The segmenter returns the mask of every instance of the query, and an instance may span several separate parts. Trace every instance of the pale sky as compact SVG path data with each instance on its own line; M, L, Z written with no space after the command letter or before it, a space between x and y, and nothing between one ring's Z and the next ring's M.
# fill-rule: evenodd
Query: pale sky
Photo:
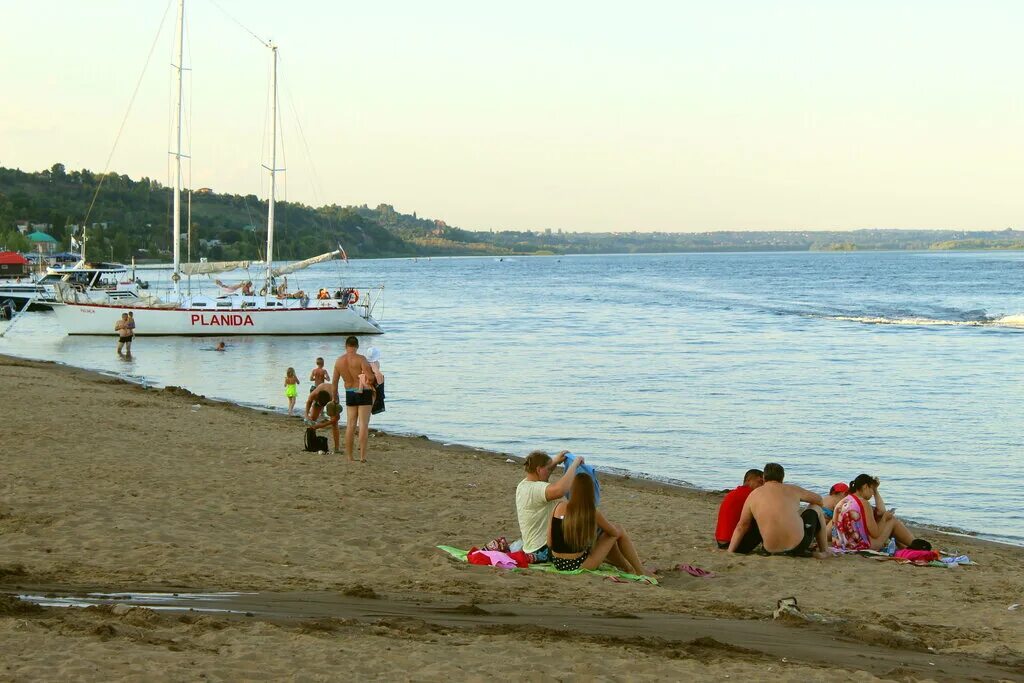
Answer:
M632 2L374 2L231 0L188 0L193 186L265 197L267 51L217 7L279 46L288 199L314 204L388 204L469 229L664 230L915 228L1000 229L1021 224L1024 175L1024 110L1020 29L1024 24L1024 4L1013 0L961 2L935 0ZM70 169L102 170L165 9L165 0L0 0L4 66L1 70L0 165L37 171L61 160ZM168 181L170 69L174 15L172 6L110 170ZM295 123L306 135L315 175Z

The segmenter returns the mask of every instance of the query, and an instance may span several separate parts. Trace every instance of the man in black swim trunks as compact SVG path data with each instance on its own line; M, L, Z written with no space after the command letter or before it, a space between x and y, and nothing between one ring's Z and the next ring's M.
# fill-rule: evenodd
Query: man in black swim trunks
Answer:
M338 386L343 380L347 415L345 442L346 455L352 462L355 431L357 424L359 429L359 440L360 462L365 463L368 437L368 426L375 395L374 372L366 358L358 353L359 341L354 335L346 338L346 352L336 360L332 384L336 396L340 396Z
M131 346L133 338L134 323L128 313L123 313L120 320L115 323L114 330L118 334L117 353L121 357L123 346L126 350L126 357L131 357Z
M764 468L764 485L750 493L745 503L729 546L729 552L750 553L760 542L768 554L803 556L807 555L812 542L817 542L817 550L813 555L820 559L827 557L827 542L820 495L794 485L783 483L785 469L777 463L768 463ZM801 511L800 502L808 503L809 507Z

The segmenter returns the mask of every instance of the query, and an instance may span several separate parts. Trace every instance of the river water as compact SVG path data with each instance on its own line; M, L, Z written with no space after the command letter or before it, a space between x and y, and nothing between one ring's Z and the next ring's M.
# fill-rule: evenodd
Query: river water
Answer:
M788 480L820 491L865 471L880 477L888 506L915 521L961 528L1024 545L1024 490L1009 485L1024 468L1024 349L1024 252L763 253L366 260L319 265L291 278L293 287L386 284L382 308L376 311L387 334L361 339L380 348L387 380L388 408L372 425L522 455L535 448L574 450L596 465L712 488L734 487L746 469L774 460L785 464ZM250 405L284 408L284 371L291 365L305 380L316 356L327 356L329 366L344 347L339 337L226 338L227 353L212 352L217 338L138 338L133 362L117 359L111 338L66 337L51 313L27 314L0 343L0 352L96 369ZM156 287L166 286L166 271L145 271Z

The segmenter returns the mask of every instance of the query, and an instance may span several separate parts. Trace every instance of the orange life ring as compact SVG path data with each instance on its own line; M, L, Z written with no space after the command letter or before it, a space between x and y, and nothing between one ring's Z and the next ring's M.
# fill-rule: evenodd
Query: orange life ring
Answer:
M360 295L359 290L355 289L351 289L351 295L350 304L354 304L359 301Z

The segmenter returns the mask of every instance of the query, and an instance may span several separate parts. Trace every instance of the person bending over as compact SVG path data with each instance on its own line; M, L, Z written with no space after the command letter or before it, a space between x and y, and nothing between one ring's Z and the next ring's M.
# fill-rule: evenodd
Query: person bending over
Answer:
M903 546L910 546L914 541L914 535L887 509L879 492L880 480L867 474L861 474L849 484L849 494L835 506L833 518L832 543L834 547L844 550L880 550L888 544L890 538L895 538L897 542ZM873 508L870 503L873 497L875 504Z
M826 557L827 540L824 531L824 522L821 510L822 496L797 486L784 483L784 468L778 463L768 463L764 468L764 485L751 493L747 499L729 545L729 552L749 553L760 543L768 554L799 556L806 555L812 542L817 541L817 550L813 556L820 558ZM809 507L801 512L800 502L810 503Z
M305 427L318 430L330 427L332 431L334 454L340 453L340 431L338 425L341 413L340 403L336 399L333 387L330 383L323 383L317 387L310 393L305 406Z
M608 521L596 507L593 481L589 475L580 473L573 479L569 501L559 501L553 510L548 531L548 544L551 554L551 562L558 571L592 570L599 568L606 559L622 571L643 576L645 571L632 544L621 544L622 528Z
M763 473L760 469L750 469L744 475L743 484L728 492L719 507L715 536L716 543L719 549L728 549L736 525L739 521L745 501L752 491L764 484Z

